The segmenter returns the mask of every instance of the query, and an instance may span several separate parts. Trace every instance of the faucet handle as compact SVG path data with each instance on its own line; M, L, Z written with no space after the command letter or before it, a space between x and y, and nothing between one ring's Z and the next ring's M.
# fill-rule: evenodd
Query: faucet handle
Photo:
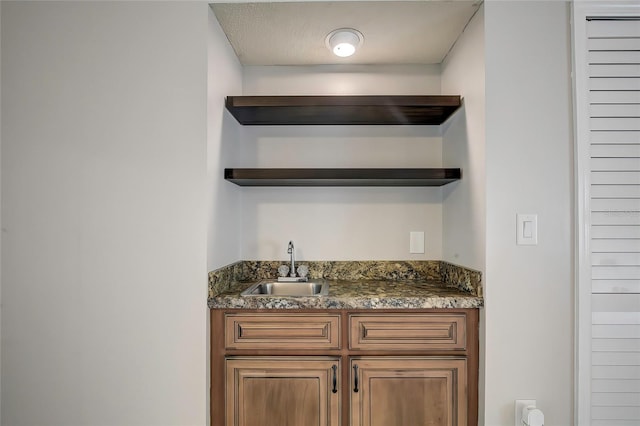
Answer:
M298 275L303 278L304 278L308 275L309 269L307 265L299 265L297 269Z
M280 277L285 277L288 275L289 271L289 267L286 265L282 265L278 267L278 273Z

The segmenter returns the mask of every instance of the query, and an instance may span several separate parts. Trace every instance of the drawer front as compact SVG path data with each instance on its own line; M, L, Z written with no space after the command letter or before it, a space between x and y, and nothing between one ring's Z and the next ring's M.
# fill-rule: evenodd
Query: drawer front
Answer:
M464 313L439 314L422 313L417 314L352 314L349 318L350 325L349 348L356 350L461 350L466 350L466 317Z
M279 350L304 349L340 349L340 318L339 314L225 314L225 345L227 349L274 349Z

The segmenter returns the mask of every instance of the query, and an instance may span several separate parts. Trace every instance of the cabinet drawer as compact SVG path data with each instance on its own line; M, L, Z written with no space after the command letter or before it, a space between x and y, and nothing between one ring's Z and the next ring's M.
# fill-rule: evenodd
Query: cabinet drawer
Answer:
M227 349L274 349L278 350L299 349L340 349L340 314L251 314L225 314L225 345Z
M464 313L437 314L426 313L406 314L388 314L354 314L349 317L350 326L349 349L361 350L466 350L466 317Z

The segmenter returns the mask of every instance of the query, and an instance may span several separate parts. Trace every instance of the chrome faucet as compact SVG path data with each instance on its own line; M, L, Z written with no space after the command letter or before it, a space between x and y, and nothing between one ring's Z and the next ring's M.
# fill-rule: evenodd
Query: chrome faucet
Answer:
M290 277L294 278L298 275L296 275L295 262L294 245L292 241L289 241L288 246L287 253L290 254Z
M294 246L293 241L289 241L288 245L287 252L290 256L290 267L286 265L281 265L278 269L278 282L307 282L308 280L307 275L308 271L308 267L302 264L300 267L301 274L297 274L295 262L295 250Z

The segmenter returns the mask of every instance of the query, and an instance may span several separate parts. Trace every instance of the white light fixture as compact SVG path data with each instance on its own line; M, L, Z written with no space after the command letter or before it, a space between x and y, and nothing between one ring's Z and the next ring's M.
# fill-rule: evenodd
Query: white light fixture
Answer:
M333 31L327 35L325 41L326 47L337 56L342 57L347 57L353 55L358 47L362 45L364 38L362 34L357 30L346 28L342 28Z

